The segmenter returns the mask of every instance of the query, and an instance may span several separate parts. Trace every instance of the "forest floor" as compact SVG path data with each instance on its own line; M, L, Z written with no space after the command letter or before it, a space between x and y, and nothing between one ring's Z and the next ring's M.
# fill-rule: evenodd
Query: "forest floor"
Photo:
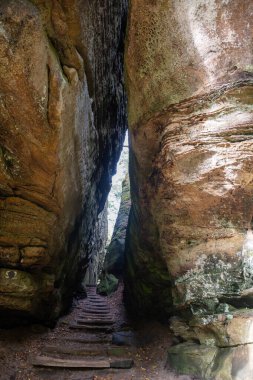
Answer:
M127 357L134 360L134 366L130 369L83 369L43 368L33 366L33 358L44 353L45 350L52 349L57 344L61 351L67 351L62 354L56 353L57 358L68 358L72 359L74 355L66 356L66 352L78 349L80 355L80 347L85 349L87 343L81 343L91 334L81 330L72 330L68 327L76 320L80 311L84 305L85 300L74 300L72 308L68 315L62 316L54 329L50 329L41 325L33 325L26 327L19 327L7 330L0 329L0 380L134 380L191 380L186 376L177 376L165 368L166 363L167 349L172 343L173 337L168 325L157 323L159 322L131 322L127 317L123 302L123 285L121 284L116 292L112 295L106 298L115 321L114 331L129 331L133 338L130 346L124 347L124 352ZM72 341L79 342L78 346ZM109 344L107 348L113 347ZM82 360L84 356L78 358Z

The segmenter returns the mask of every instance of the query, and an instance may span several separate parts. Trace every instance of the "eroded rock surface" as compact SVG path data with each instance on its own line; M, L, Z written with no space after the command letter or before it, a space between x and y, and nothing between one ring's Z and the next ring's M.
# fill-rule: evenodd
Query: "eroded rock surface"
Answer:
M116 275L121 275L124 269L125 253L125 241L129 215L131 205L129 175L127 174L122 184L122 190L120 207L114 228L113 235L110 243L107 250L103 267L104 271L108 273L112 273Z
M191 375L194 379L209 380L251 380L253 373L252 358L253 352L253 348L252 344L226 348L219 348L206 345L199 345L195 343L186 342L170 348L168 354L168 360L167 364L168 368L172 367L182 374Z
M122 81L122 65L126 4L124 0L117 2L96 0L91 2L66 0L54 1L2 0L0 6L0 54L1 58L0 77L0 311L2 317L12 311L21 311L25 314L42 319L55 318L66 304L76 282L87 266L89 259L97 248L92 235L96 232L98 214L102 214L112 175L123 142L126 125L125 114L125 98Z
M134 308L143 314L152 313L157 315L181 313L185 327L178 334L186 338L200 341L209 340L215 346L223 335L227 340L225 346L249 342L248 330L251 323L251 317L236 309L252 308L253 252L252 218L253 214L253 175L252 171L253 157L253 108L252 104L253 86L253 42L252 23L253 5L251 1L153 1L131 0L126 52L126 68L129 103L130 145L130 174L133 206L130 217L127 257L128 261L127 276L128 299ZM239 325L242 332L241 338L235 334Z
M100 283L98 286L98 293L109 294L117 289L118 279L122 278L124 272L125 264L125 247L126 233L128 224L129 214L131 206L130 191L129 175L127 174L122 184L122 188L121 201L120 206L113 233L111 241L106 250L105 259L103 265L102 272L100 278Z

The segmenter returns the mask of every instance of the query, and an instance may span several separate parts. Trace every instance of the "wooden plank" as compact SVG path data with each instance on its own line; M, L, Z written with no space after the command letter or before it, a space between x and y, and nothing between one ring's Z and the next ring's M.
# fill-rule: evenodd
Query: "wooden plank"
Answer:
M104 302L108 302L106 301L108 300L98 295L94 294L89 294L91 295L88 295L87 299L93 299L100 300Z
M93 326L95 325L78 324L72 324L68 326L70 327L68 328L73 329L82 329L89 330L106 331L112 331L112 327L110 326L103 326L99 325Z
M106 308L107 309L103 308L93 307L89 306L88 308L88 306L83 310L96 311L102 312L106 313L109 313L110 311L110 309Z
M110 308L106 305L100 305L88 303L83 306L84 310L86 308L90 308L102 310L110 310Z
M90 296L86 298L85 301L89 300L93 301L97 301L106 302L108 301L103 299L100 297L94 296Z
M84 313L79 313L77 316L78 319L85 319L91 321L97 320L103 322L107 320L111 322L115 323L114 315L113 317L111 314L105 315L96 315Z
M110 313L100 313L100 315L96 315L98 314L91 312L86 311L88 310L82 310L78 312L78 315L83 316L83 315L87 317L87 318L91 317L90 318L102 319L105 318L109 319L113 319L113 315Z
M36 366L43 367L48 367L69 368L93 368L95 369L100 368L104 369L105 368L110 368L110 364L109 360L76 360L64 359L56 358L45 356L38 356L33 359L32 360L32 365L38 367Z
M110 311L110 308L107 306L98 306L89 304L85 304L87 305L84 305L84 309L101 310L106 311Z
M91 314L100 314L104 315L108 314L106 315L110 314L110 311L106 311L94 309L85 309L85 312Z
M99 320L103 321L108 320L114 322L116 322L115 321L112 315L108 314L109 315L97 315L82 313L81 313L77 315L77 318L91 320L89 321Z
M84 355L98 356L96 355L105 356L107 355L107 347L103 345L101 345L98 347L94 345L92 345L84 347L68 347L64 346L60 345L62 346L47 346L43 347L43 353L49 354L48 353L66 354L74 356L75 355L80 355L80 356Z
M76 320L78 323L82 323L92 325L107 325L105 324L111 325L115 323L113 320L105 319L104 320L98 319L91 319L83 318L79 318Z

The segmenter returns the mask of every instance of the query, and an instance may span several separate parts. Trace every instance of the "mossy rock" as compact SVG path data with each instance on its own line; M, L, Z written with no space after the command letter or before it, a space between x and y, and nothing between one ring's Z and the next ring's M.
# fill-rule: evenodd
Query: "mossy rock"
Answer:
M168 352L168 359L167 366L175 371L179 374L184 375L197 376L197 379L210 379L210 371L213 365L216 356L218 351L218 347L210 347L193 343L184 343L171 347Z
M105 273L107 274L102 275L100 283L97 287L97 292L100 294L105 295L109 295L116 291L118 287L119 281L113 274L109 274Z

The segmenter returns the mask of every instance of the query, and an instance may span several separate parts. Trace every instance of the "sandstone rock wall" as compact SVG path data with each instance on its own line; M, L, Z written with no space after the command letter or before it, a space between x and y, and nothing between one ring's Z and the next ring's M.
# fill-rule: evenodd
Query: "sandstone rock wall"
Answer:
M127 174L122 184L122 190L120 207L114 228L113 234L110 243L107 248L103 269L107 273L111 273L117 276L122 276L124 270L125 256L125 245L126 233L128 222L129 214L131 206L130 191L129 175Z
M151 313L168 314L182 311L186 321L195 315L210 316L222 314L220 321L235 307L252 307L253 265L253 242L252 227L253 205L253 149L252 139L253 103L253 57L252 52L253 42L252 23L253 5L250 0L221 1L183 0L157 1L131 0L129 17L126 52L126 73L129 103L130 145L130 174L133 206L131 212L128 239L128 263L127 288L129 302L143 314ZM210 342L215 343L215 335L208 331ZM212 321L204 318L199 324L207 324Z
M98 213L103 211L110 182L122 145L126 126L125 111L125 98L122 81L123 42L126 13L126 2L107 0L82 1L58 0L2 0L0 5L0 168L0 310L2 316L19 312L42 319L50 319L56 317L68 301L75 283L84 271L95 249L93 235L96 231Z

